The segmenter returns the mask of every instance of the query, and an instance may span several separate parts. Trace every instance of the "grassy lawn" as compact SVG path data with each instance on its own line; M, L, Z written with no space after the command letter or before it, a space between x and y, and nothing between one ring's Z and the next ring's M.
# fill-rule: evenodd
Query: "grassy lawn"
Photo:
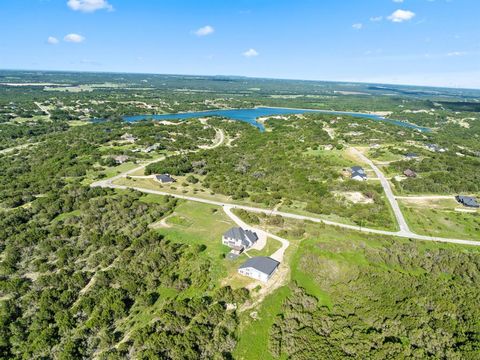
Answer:
M277 315L281 313L281 308L283 301L290 295L290 289L286 286L279 289L264 299L259 309L247 311L241 314L239 331L240 337L233 356L237 359L260 359L264 360L273 359L268 349L268 345L269 331L274 322ZM255 310L257 313L254 320L250 314Z
M135 168L140 165L129 162L126 163L112 167L107 167L100 171L92 169L87 171L87 175L83 182L86 186L87 185L99 179L99 175L103 174L103 179L107 179L127 171Z
M408 206L404 201L400 200L400 204L403 212L412 231L425 235L443 237L448 237L472 240L480 240L480 211L473 213L454 211L455 207L449 205L454 201L448 200L439 200L433 207L423 206L412 206L410 202Z
M262 250L258 250L254 249L248 251L248 254L253 257L256 256L269 256L275 252L277 250L281 248L281 243L277 240L270 238L268 238L265 246Z
M180 243L204 245L208 248L201 254L208 257L213 264L212 267L213 272L210 277L218 284L226 276L230 267L237 269L235 264L223 258L230 250L227 246L222 245L221 240L223 233L235 225L222 210L220 207L194 202L180 201L173 215L166 220L167 224L173 226L169 228L159 228L158 231L171 241ZM150 200L155 197L162 197L155 195L149 195Z

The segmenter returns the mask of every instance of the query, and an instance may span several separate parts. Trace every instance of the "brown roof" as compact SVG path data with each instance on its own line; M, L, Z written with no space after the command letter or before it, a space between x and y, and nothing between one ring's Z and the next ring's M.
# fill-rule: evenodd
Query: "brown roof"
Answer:
M408 169L404 171L404 175L408 177L416 177L416 173L412 170L410 169Z

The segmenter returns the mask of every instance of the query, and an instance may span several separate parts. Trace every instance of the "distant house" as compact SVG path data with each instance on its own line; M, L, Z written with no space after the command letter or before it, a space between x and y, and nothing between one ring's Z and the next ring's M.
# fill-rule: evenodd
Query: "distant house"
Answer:
M160 145L159 144L156 144L149 146L146 148L142 150L145 153L150 153L150 152L158 149Z
M459 203L467 207L479 208L480 206L480 204L478 204L475 198L467 196L457 195L455 198Z
M163 183L172 183L177 181L168 174L158 174L160 175L155 175L155 179L160 182Z
M413 178L417 177L417 175L413 170L409 169L406 170L402 173L407 177Z
M136 139L132 134L126 133L124 134L120 137L123 140L133 143L137 140Z
M405 158L409 159L407 160L417 159L418 157L419 156L415 153L407 153L406 155L405 153Z
M128 161L129 157L126 155L117 155L119 156L114 156L113 158L117 164L122 164L127 161Z
M426 147L429 151L436 152L442 152L440 153L446 152L447 149L443 148L436 144L427 144Z
M362 167L358 166L354 166L350 168L351 175L351 179L358 181L363 181L367 180L367 176L364 169Z
M381 145L377 143L372 143L374 144L370 144L370 148L375 149L377 149L381 147Z
M260 281L267 282L277 269L280 264L281 263L269 257L254 257L249 259L239 267L238 272L242 275L247 276Z
M228 246L232 249L234 253L238 253L238 254L254 245L257 241L258 237L256 233L250 230L245 230L240 227L235 227L230 229L225 233L223 234L222 241L223 244Z

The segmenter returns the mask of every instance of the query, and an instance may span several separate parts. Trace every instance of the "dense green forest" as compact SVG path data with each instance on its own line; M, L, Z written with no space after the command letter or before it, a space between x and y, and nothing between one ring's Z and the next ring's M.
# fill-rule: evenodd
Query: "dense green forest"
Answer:
M228 229L228 218L219 207L200 207L191 211L201 214L193 225L180 208L193 204L170 196L149 195L129 189L117 190L89 186L96 181L110 178L150 162L146 168L121 179L130 186L147 184L172 194L183 194L192 189L198 196L324 218L365 227L395 230L395 223L379 181L352 182L348 169L360 161L349 149L356 146L378 163L399 195L433 193L443 195L457 193L480 194L479 91L419 87L258 79L216 76L206 77L163 75L0 71L0 320L0 359L236 359L278 358L289 359L383 359L387 358L478 359L480 352L479 307L480 253L473 247L423 242L370 234L242 210L236 213L247 223L264 228L291 241L283 262L290 270L281 287L272 292L266 284L244 288L249 279L235 279L236 266L224 256L228 251L211 231L218 220ZM265 133L245 123L214 117L205 120L191 119L175 123L150 121L124 122L122 116L224 108L251 107L260 105L359 111L383 111L386 117L429 127L422 132L380 121L316 113L263 119ZM452 198L423 213L428 228L456 218L478 219L478 213L455 212ZM162 185L144 176L165 172L182 179L174 184ZM407 167L417 172L417 178L395 180ZM445 152L428 151L426 144L438 144ZM168 217L171 221L169 230L157 226ZM422 211L420 206L407 209L412 217ZM416 160L405 160L406 153L417 153ZM221 146L208 149L222 134ZM269 240L268 250L278 246Z
M249 292L227 288L216 288L209 279L210 263L197 255L205 249L201 247L175 244L148 229L148 225L174 209L176 200L167 197L161 205L143 203L140 193L117 194L110 190L92 189L70 186L37 201L31 208L7 212L1 219L2 254L0 291L3 295L0 314L0 353L2 358L48 358L52 356L63 359L98 356L102 358L124 358L127 352L141 358L147 357L196 359L227 358L235 345L235 331L237 323L235 311L225 311L227 303L244 302ZM122 322L135 317L138 313L148 314L153 311L155 315L131 331L121 328Z
M303 249L298 257L298 271L308 277L325 294L321 301L297 284L292 282L290 296L285 300L270 332L269 349L275 358L282 356L291 359L327 358L332 359L355 358L383 359L388 358L402 358L477 359L480 352L480 342L478 320L480 316L478 283L480 274L480 257L477 251L461 251L453 247L426 247L413 243L400 243L391 241L369 242L353 242L324 240L320 241L311 238L302 244ZM313 286L299 276L299 281Z

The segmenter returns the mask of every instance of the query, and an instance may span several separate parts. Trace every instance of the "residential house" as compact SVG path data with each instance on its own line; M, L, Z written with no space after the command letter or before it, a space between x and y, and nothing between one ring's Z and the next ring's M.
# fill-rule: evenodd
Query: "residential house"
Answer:
M443 148L436 144L426 144L426 148L430 151L435 152L439 152L441 153L446 152L447 149Z
M409 169L406 170L402 173L407 177L413 178L417 177L417 175L413 170Z
M419 156L415 153L407 153L406 155L405 153L405 158L409 160L417 159L418 157Z
M351 175L351 179L358 181L363 181L367 180L367 176L365 171L362 167L358 166L354 166L350 168Z
M240 227L235 227L228 230L227 232L223 234L222 241L223 244L229 246L232 250L232 252L238 254L254 245L258 239L258 235L254 232L250 230L246 230Z
M239 274L250 277L254 279L259 280L263 282L267 282L277 269L280 264L281 263L269 257L254 257L249 259L239 267L238 272Z
M149 153L155 150L157 150L160 146L159 144L155 144L153 145L146 147L148 148L143 149L144 154L145 153Z
M126 155L117 155L119 156L114 156L113 158L117 164L122 164L126 162L127 160L128 162L129 157Z
M478 208L480 207L480 205L476 200L475 198L468 196L457 195L455 198L459 203L467 207Z
M177 181L168 174L157 174L159 175L155 175L155 179L158 181L162 183L172 183Z
M132 134L126 133L124 134L120 137L120 138L125 141L133 143L137 140Z

